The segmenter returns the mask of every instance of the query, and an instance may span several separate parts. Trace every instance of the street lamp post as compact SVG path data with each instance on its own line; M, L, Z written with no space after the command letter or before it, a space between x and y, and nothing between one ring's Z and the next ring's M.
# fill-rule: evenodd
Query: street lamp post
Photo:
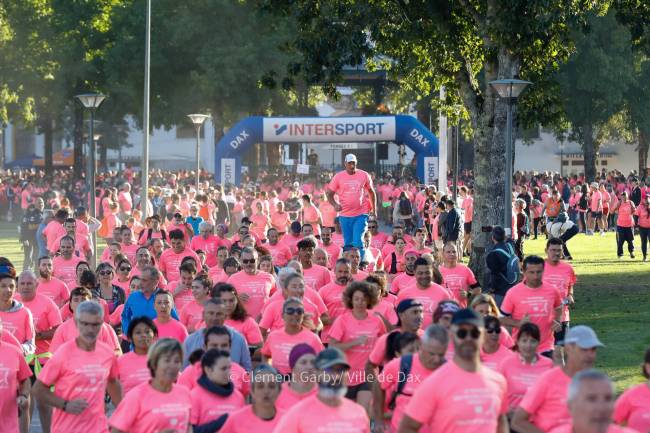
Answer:
M196 130L196 194L199 195L200 179L200 129L206 119L210 117L209 115L201 114L190 114L186 116L188 116L194 125Z
M88 210L91 217L96 218L95 195L95 161L96 149L94 137L94 123L95 111L102 103L106 96L102 94L91 93L76 95L76 97L90 112L90 119L88 139L89 139L88 150L87 173L86 177L88 186L89 200ZM94 269L96 261L96 234L93 230L92 235L93 250L92 263Z
M506 165L505 176L504 199L504 228L507 233L511 233L512 221L512 188L513 166L513 151L514 143L512 137L512 108L521 93L532 82L514 79L493 80L489 83L501 98L506 99L507 105L507 119L506 142Z
M149 178L148 180L149 164L149 151L150 139L149 132L150 98L150 47L151 25L151 0L147 0L146 4L145 57L144 86L143 121L143 143L142 150L141 173L140 207L142 214L142 221L149 217L148 200Z
M563 177L563 165L564 159L563 155L564 147L564 142L560 142L559 146L560 152L560 177Z

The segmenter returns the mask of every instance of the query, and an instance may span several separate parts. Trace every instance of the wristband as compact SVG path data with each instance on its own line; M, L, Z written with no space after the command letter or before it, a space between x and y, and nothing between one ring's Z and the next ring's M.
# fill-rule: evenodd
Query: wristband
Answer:
M66 412L66 410L68 402L69 401L65 400L64 401L62 408L62 411L65 412Z

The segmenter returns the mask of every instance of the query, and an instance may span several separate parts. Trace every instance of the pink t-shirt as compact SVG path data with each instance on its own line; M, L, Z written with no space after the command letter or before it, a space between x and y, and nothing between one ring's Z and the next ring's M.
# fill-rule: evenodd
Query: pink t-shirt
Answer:
M284 329L280 330L272 331L268 336L261 350L262 355L272 358L272 365L282 374L288 374L292 371L289 366L289 355L293 347L300 343L305 343L310 345L317 353L325 348L317 335L310 331L305 329L294 335L287 334Z
M382 320L375 315L369 313L365 319L360 320L354 317L351 311L347 311L334 321L329 332L329 340L331 344L333 339L341 343L346 343L361 337L366 337L366 341L364 344L355 346L346 350L345 353L351 368L349 372L349 379L350 387L365 382L365 374L364 374L366 362L377 340L382 334L386 333L386 328Z
M215 420L224 414L228 414L244 407L245 403L244 398L240 392L235 389L230 396L224 397L215 394L206 390L199 385L194 388L191 393L191 398L192 406L190 419L192 424L202 425Z
M204 305L200 303L195 300L193 300L185 305L180 312L180 321L187 329L188 333L193 333L199 327L197 326L203 319L203 315Z
M246 397L250 391L250 377L248 372L238 364L232 361L230 378L233 383L236 390ZM203 373L200 361L187 367L181 374L178 379L177 383L185 387L191 391L198 386L198 381Z
M362 170L357 169L354 174L350 175L345 170L338 173L333 177L328 186L329 190L335 193L339 196L339 202L342 208L340 216L350 217L357 216L367 212L364 206L364 191L369 191L372 187L372 181L368 173Z
M561 367L555 367L550 370L542 374L526 393L520 403L521 408L531 415L530 420L536 427L545 432L549 431L558 426L569 422L571 418L567 405L567 394L571 378L565 374Z
M49 280L51 281L46 281L41 278L39 281L37 288L37 293L44 295L51 299L56 305L60 307L68 301L70 296L70 292L67 285L62 281L57 278L53 277ZM75 280L76 283L76 277Z
M240 433L263 432L273 432L275 428L284 415L284 411L278 409L274 417L270 420L266 420L258 417L254 412L251 405L248 405L229 415L224 425L219 431L219 433Z
M400 290L399 294L397 296L397 303L398 303L406 299L413 299L421 302L423 306L424 312L423 328L425 328L432 323L432 315L440 301L453 299L453 296L449 290L433 282L430 287L426 289L421 289L416 286Z
M614 424L610 424L607 429L606 433L640 433L636 430L632 429L618 426ZM567 423L557 427L549 431L548 433L573 433L573 427L571 423Z
M172 249L168 249L163 252L160 257L158 267L168 281L180 280L180 275L179 266L184 257L190 256L195 259L196 263L200 263L199 258L193 250L189 248L185 248L181 253L175 253Z
M62 236L66 234L66 232L62 224L54 220L49 222L43 230L43 234L46 238L46 242L48 250L52 253L56 252L53 248L55 240Z
M167 393L162 393L154 388L147 382L135 387L126 395L111 417L109 422L110 426L122 431L132 433L157 433L167 430L172 430L178 433L188 433L190 424L191 402L190 392L182 386L174 384L171 391Z
M300 402L287 412L273 431L273 433L305 433L309 432L328 433L370 433L370 422L364 408L351 400L344 398L341 405L334 407L322 403L317 396L311 396Z
M613 416L613 420L620 424L625 423L627 426L640 432L650 432L650 388L646 382L632 387L627 390L620 396L616 402Z
M292 254L290 250L287 246L282 244L278 242L274 246L269 243L265 244L264 246L269 252L272 257L273 264L277 266L284 267L292 258Z
M462 204L462 208L464 212L464 223L468 223L472 222L473 218L473 198L470 196L466 196L463 200Z
M547 260L544 267L543 280L544 283L554 287L558 290L562 299L566 298L569 293L569 289L575 285L577 281L577 278L573 267L568 263L561 261L556 265L553 265ZM563 306L563 312L561 321L565 322L570 320L570 315L568 305Z
M386 333L379 337L376 342L368 358L371 363L378 366L384 365L386 360L387 344L387 340L388 336L394 332L400 331L400 329L396 329L396 330ZM417 334L420 338L424 333L424 332L421 328L417 330Z
M329 258L329 267L334 270L335 264L340 256L341 252L341 246L336 244L332 242L328 245L321 245L321 248L325 250L328 254Z
M125 395L132 389L141 384L146 382L151 378L151 374L147 366L147 354L139 355L132 351L123 355L118 358L118 371L119 379L123 389L123 395Z
M272 289L275 283L274 277L272 275L262 271L258 271L255 275L249 275L243 270L232 275L228 278L227 282L233 285L237 290L238 294L246 293L249 297L248 301L243 302L247 311L252 317L256 318L260 315L264 305L268 301Z
M50 347L50 352L55 353L66 343L74 340L80 335L73 317L59 326L55 332ZM119 341L112 327L108 323L103 323L97 340L112 348L117 352L121 352Z
M262 313L262 317L259 323L259 327L265 329L272 331L278 330L284 328L284 321L282 316L285 299L281 296L270 301L264 308ZM303 297L303 306L305 310L305 317L309 317L317 324L320 316L317 306L307 299Z
M511 288L507 293L503 301L501 308L502 312L509 315L515 320L520 321L525 315L529 316L531 322L536 324L540 328L541 340L538 349L539 353L554 349L554 334L552 330L552 324L555 317L554 309L561 305L561 296L556 288L548 284L544 283L538 288L533 289L527 286L522 282ZM514 328L512 337L516 341L518 332L518 328Z
M306 398L317 394L318 389L317 385L313 386L311 390L304 394L300 394L295 391L290 387L288 382L284 382L282 385L281 391L275 403L276 409L287 410L291 409L295 405Z
M207 240L202 236L198 235L193 237L191 243L190 242L191 249L195 251L199 250L203 250L206 254L206 266L211 267L217 265L217 258L216 256L219 245L219 241L217 237L213 235L209 235Z
M401 393L396 396L395 405L391 419L391 425L396 432L404 413L405 409L415 392L422 382L432 374L434 370L430 370L424 367L419 359L419 354L414 354L412 358L412 366L408 377L400 377L400 368L401 358L396 358L387 363L382 372L378 377L381 388L386 394L386 401L390 401L390 399L397 388L399 381L406 381ZM420 432L426 429L421 428Z
M508 402L510 410L514 410L520 403L526 393L541 375L549 370L553 367L552 361L548 358L538 355L537 360L532 364L525 364L518 353L513 352L498 364L497 371L503 375L507 381L508 391Z
M498 372L498 366L502 361L511 356L513 352L505 346L500 345L496 352L488 353L481 349L480 353L480 357L482 365L491 369Z
M172 318L168 323L162 324L158 319L154 319L154 323L155 323L158 330L158 338L173 338L183 343L189 334L187 329L184 324Z
M627 202L621 202L618 208L618 212L617 225L618 226L626 228L633 227L634 223L632 216L634 212L632 207L632 203L628 200Z
M0 412L0 433L15 433L19 431L18 420L18 410L16 398L20 383L29 378L32 374L29 367L25 361L22 350L14 346L2 342L0 345L0 378Z
M3 325L5 331L12 334L21 344L27 342L34 342L35 334L35 330L33 316L29 309L23 306L19 309L12 312L0 311L0 321Z
M323 227L334 227L335 223L334 221L338 214L332 205L326 200L319 202L319 208L322 218Z
M35 332L42 332L50 330L58 326L63 322L58 308L52 300L45 296L37 293L35 297L30 301L24 301L18 294L17 297L24 306L30 310L34 323ZM50 351L51 339L36 339L36 354L42 354ZM40 362L46 362L43 358Z
M55 407L53 413L51 431L55 433L82 432L89 433L103 433L108 432L104 403L104 397L107 383L110 379L118 379L117 357L112 348L98 341L94 350L90 352L82 350L77 346L76 341L70 341L61 346L61 348L44 367L38 378L46 387L55 386L55 395L68 401L79 399L85 400L88 404L82 416L67 413Z
M230 319L225 320L225 325L234 329L244 336L248 345L251 346L258 346L262 344L263 340L261 332L259 327L257 323L251 316L247 316L243 321L234 320Z
M53 259L53 276L66 284L68 288L77 286L76 281L76 270L77 264L84 260L81 258L73 255L68 261L62 256L58 256Z
M380 250L383 248L389 237L386 233L382 232L378 232L376 235L372 235L371 242L371 246Z
M331 281L331 277L330 273L327 268L316 264L312 264L312 266L307 269L303 268L303 274L306 286L318 291L322 287L330 283Z
M280 233L286 233L291 222L287 212L278 213L280 212L276 212L271 214L271 226L276 229Z
M600 192L596 191L591 193L590 202L590 208L592 212L597 212L602 211L603 206L602 203L602 196Z
M334 280L332 282L320 288L318 292L324 303L327 309L328 314L331 319L335 319L345 312L346 308L343 303L342 296L346 286L337 284Z
M456 266L452 268L448 268L443 265L438 266L443 278L444 284L451 292L454 300L456 300L462 308L467 308L467 297L461 296L461 291L469 291L471 286L477 284L477 281L472 271L466 266L462 264L456 264Z
M266 239L266 233L269 227L269 217L265 215L261 214L254 214L249 217L252 223L250 229L255 235L259 239Z
M174 298L174 305L177 311L181 311L190 303L194 300L194 296L192 294L191 288L186 288L181 291L177 294L174 294L176 290L182 283L179 281L170 281L166 286L166 290L173 294Z
M393 294L388 294L388 296L381 298L379 302L371 311L373 314L377 313L382 315L387 321L393 325L397 324L398 318L395 308L395 302L396 298Z
M401 290L407 287L411 287L415 286L415 279L414 275L409 275L404 272L399 272L395 277L391 283L390 288L390 292L396 295L398 295Z
M498 420L500 416L507 413L507 385L503 376L488 368L482 367L476 372L469 372L459 368L455 362L450 361L439 368L428 377L416 390L405 409L405 414L422 424L428 426L431 433L481 433L497 431Z

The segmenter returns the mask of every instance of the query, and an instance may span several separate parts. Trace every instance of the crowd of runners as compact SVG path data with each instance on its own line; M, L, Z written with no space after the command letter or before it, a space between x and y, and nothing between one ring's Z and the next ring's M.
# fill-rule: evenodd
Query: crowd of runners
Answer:
M142 203L138 172L130 169L97 175L95 219L88 213L86 185L69 171L57 171L51 178L34 171L6 172L1 179L0 204L2 214L18 226L24 257L22 268L0 256L0 433L28 432L36 407L44 433L165 432L350 432L476 432L561 433L650 432L650 381L634 386L616 400L610 378L593 368L601 341L590 327L569 322L577 277L570 262L569 240L616 230L616 255L622 258L624 244L632 260L637 232L645 262L650 228L650 189L635 174L602 173L596 182L549 173L517 173L514 180L512 227L492 227L485 275L475 276L465 259L472 253L473 179L470 171L461 174L456 197L414 180L372 175L357 167L355 155L347 155L344 170L310 179L264 172L237 185L219 185L205 172L197 192L194 173L152 171L148 203ZM545 257L526 254L525 239L545 237ZM644 376L650 379L650 350L639 354Z

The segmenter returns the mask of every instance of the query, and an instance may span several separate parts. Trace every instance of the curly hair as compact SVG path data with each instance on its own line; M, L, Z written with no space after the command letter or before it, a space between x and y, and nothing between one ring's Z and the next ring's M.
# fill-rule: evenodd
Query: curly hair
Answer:
M355 292L359 291L365 296L367 303L367 309L370 310L379 302L378 287L374 284L363 281L352 281L345 289L342 295L343 304L350 310L353 308L352 303L352 299Z

